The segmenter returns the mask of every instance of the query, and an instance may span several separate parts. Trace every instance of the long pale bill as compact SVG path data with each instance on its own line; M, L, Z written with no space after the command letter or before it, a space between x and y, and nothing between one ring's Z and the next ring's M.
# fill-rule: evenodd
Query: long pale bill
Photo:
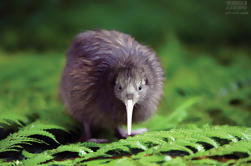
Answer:
M128 135L131 135L131 130L132 120L133 108L134 106L132 100L127 100L125 104L126 105L127 117L127 125Z

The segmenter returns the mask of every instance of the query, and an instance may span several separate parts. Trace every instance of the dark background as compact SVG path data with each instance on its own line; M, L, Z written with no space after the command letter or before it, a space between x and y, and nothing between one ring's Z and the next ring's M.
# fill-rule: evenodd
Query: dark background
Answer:
M251 23L249 14L225 14L232 9L227 9L227 1L212 0L208 1L203 1L193 0L187 1L147 0L128 0L124 1L112 0L108 1L100 0L77 0L73 1L67 0L45 0L41 1L29 0L19 1L21 0L2 0L0 3L0 49L9 52L24 50L29 50L42 52L49 51L66 51L73 37L78 33L86 30L95 29L113 29L127 33L132 35L139 41L152 47L158 49L170 34L177 36L179 40L183 41L187 45L199 46L207 47L212 50L216 47L223 45L238 46L243 46L248 47L251 42ZM248 12L248 9L242 11Z

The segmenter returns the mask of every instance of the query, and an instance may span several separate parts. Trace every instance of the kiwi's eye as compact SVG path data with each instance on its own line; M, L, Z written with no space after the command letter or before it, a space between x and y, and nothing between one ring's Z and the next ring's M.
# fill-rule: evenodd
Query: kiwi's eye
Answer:
M122 86L120 84L118 87L118 90L122 90Z
M140 85L138 88L139 92L140 91L142 90L142 86Z

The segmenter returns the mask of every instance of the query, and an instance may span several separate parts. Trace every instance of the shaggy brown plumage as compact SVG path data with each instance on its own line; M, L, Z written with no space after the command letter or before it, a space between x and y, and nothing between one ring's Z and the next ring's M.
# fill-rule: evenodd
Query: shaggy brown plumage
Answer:
M145 46L140 44L130 36L116 31L99 30L97 31L87 31L76 36L67 54L67 61L63 73L60 88L60 95L64 102L68 111L75 119L84 124L91 127L114 128L126 123L126 108L123 100L125 95L128 97L127 90L127 85L132 84L132 96L136 97L133 113L133 122L143 121L149 118L155 111L163 93L163 70L159 60L154 51Z

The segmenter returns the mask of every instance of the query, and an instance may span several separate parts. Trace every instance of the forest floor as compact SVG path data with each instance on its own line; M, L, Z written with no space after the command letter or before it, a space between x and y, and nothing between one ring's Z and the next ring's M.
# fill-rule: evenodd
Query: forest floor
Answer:
M110 131L100 134L112 141L109 143L101 144L78 142L80 135L80 125L67 115L63 106L58 97L58 88L60 76L65 62L65 57L63 53L41 53L23 52L15 54L0 52L0 165L91 165L189 165L193 164L210 165L232 164L239 165L246 165L251 164L251 69L248 49L221 47L213 51L192 49L184 46L177 40L171 39L168 44L157 51L165 70L165 94L156 115L148 121L140 124L133 125L133 128L145 127L149 129L148 133L123 140L116 139Z

